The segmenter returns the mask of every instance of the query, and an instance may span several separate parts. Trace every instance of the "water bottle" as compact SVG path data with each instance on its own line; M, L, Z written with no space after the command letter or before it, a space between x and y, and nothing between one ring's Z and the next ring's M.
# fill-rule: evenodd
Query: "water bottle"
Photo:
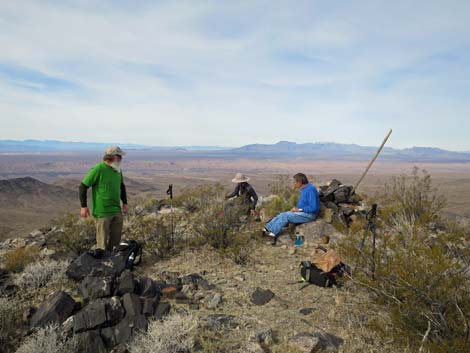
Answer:
M135 256L134 252L131 252L131 253L128 258L126 265L127 268L130 269L133 267L133 263L134 263Z
M303 242L303 236L298 232L296 232L296 235L294 245L298 247L298 246L302 246Z

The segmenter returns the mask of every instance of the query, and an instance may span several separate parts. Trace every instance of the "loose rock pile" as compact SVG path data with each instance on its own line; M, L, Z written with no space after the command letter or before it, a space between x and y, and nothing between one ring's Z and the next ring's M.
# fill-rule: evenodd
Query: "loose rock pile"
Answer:
M365 209L361 204L362 198L357 194L352 192L354 186L348 185L344 185L339 180L334 179L327 184L319 186L319 194L321 205L321 210L320 217L324 219L327 223L331 223L336 222L346 227L348 227L355 220L365 217Z
M181 278L169 276L166 280L154 280L148 277L135 277L132 273L125 269L125 258L118 254L106 253L102 259L96 259L89 254L85 253L72 262L67 271L68 277L79 282L78 289L80 296L80 300L75 300L68 294L62 291L53 293L46 301L42 303L32 317L30 323L32 329L54 323L61 324L64 331L68 336L78 335L80 344L79 351L88 353L121 352L126 352L125 345L134 334L139 331L146 331L150 319L161 319L169 313L171 306L167 299L175 299L177 303L190 300L182 291L183 287L201 288L212 288L214 287L198 274L189 275Z

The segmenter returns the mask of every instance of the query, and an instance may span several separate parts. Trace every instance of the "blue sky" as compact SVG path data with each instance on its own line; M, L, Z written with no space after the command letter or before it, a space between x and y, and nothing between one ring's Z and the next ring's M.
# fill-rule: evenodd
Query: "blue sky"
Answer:
M23 0L0 2L0 99L1 139L51 139L104 142L117 141L155 145L209 145L236 146L252 143L274 143L280 140L303 142L327 141L373 145L379 144L389 127L395 129L389 144L394 147L428 146L470 151L470 1L443 1L219 1L31 1Z

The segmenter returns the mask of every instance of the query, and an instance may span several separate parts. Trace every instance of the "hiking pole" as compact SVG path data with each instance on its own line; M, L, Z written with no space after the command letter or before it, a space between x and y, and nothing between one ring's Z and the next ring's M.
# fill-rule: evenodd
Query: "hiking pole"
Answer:
M365 176L368 172L372 165L375 161L380 153L391 134L392 133L392 129L389 129L389 130L382 143L378 149L376 153L371 160L368 165L366 169L354 187L351 192L351 195L355 193L355 191L358 187L360 183L361 183Z
M371 267L372 277L373 279L375 275L375 264L376 242L376 235L377 227L373 220L377 215L377 204L373 204L370 210L368 211L366 216L367 222L365 229L364 236L361 242L360 247L360 249L361 253L364 247L366 238L369 231L372 233L372 263Z
M167 191L166 190L166 194L170 196L170 211L171 229L171 248L175 247L174 246L174 229L173 210L173 186L174 185L170 184Z

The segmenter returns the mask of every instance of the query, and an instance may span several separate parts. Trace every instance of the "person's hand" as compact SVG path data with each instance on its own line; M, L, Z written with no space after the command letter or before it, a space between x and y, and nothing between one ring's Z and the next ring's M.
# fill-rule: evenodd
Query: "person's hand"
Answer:
M294 207L290 210L293 212L299 212L300 210L296 207Z
M122 209L124 214L127 214L129 210L129 208L127 204L123 204L123 205Z
M82 207L80 210L80 215L82 218L86 218L90 216L90 211L88 207Z

